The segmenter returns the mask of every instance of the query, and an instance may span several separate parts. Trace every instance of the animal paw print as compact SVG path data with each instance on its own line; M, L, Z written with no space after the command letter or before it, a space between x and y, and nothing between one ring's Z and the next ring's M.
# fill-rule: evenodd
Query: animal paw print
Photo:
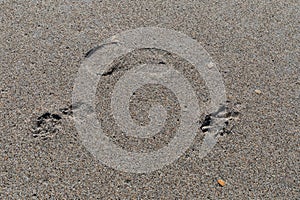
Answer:
M232 129L234 128L234 124L230 123L234 120L238 119L239 112L238 111L230 110L223 105L217 110L217 111L210 114L206 115L200 127L203 132L206 132L215 133L216 138L218 135L223 136L224 134L228 134L232 133Z
M39 117L38 118L35 125L33 129L33 137L37 138L38 137L44 140L45 140L52 137L57 133L59 129L60 121L62 119L60 115L56 114L52 114L48 112L45 113Z

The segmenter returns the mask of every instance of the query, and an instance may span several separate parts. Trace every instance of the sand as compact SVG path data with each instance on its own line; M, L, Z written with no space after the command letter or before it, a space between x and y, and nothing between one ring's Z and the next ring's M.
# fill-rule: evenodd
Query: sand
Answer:
M0 168L0 199L7 199L210 199L298 199L300 195L299 190L300 78L299 57L299 1L163 1L72 1L68 2L48 1L5 1L0 1L1 9L0 18L1 41L0 46L0 145L1 149ZM199 147L204 136L201 127L207 113L203 112L199 120L199 129L193 143L183 155L171 164L152 172L139 174L119 171L101 163L83 145L75 126L72 108L72 93L77 74L87 52L99 45L105 39L125 30L151 26L166 28L181 32L198 41L213 59L223 78L228 102L227 107L235 116L224 134L218 136L218 142L205 157L199 159ZM204 82L188 63L157 50L142 50L115 61L119 68L101 79L98 85L97 96L97 118L103 121L103 128L114 143L129 151L145 152L159 149L171 141L180 118L178 101L171 91L163 87L141 87L132 98L130 106L133 119L142 124L148 122L147 111L151 103L158 101L171 108L167 110L169 117L163 131L154 138L143 141L123 136L110 114L110 96L113 85L135 62L174 63L193 84L201 106L205 107L210 96ZM226 183L223 187L218 184L219 178Z

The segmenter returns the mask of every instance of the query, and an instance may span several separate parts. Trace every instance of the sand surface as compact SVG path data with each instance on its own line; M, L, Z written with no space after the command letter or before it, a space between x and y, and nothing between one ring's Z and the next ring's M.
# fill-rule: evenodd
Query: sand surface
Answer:
M197 199L298 199L300 195L299 172L300 97L299 34L300 1L172 1L121 1L109 0L97 1L17 1L1 0L0 5L0 133L0 199ZM206 114L204 110L199 119L199 128L193 144L173 163L153 172L138 174L115 170L95 159L82 143L74 123L74 117L71 109L73 86L81 64L86 59L85 54L109 37L126 30L151 26L170 29L183 33L196 40L204 47L216 64L223 78L227 97L227 106L234 118L227 127L228 131L218 137L218 142L204 158L198 158L199 146L205 134L201 129ZM175 55L157 50L138 50L114 61L118 68L104 76L98 84L97 95L97 118L103 122L103 129L112 141L128 151L143 152L154 151L161 148L170 142L174 136L174 130L179 126L180 110L176 96L166 87L149 85L138 89L130 102L130 111L134 120L142 125L149 122L147 112L152 103L158 102L167 107L168 118L162 131L154 137L144 140L127 137L120 131L111 114L110 97L113 86L130 67L139 63L174 64L192 84L198 97L200 107L204 109L209 101L209 93L201 76L197 74L191 65ZM217 179L225 180L225 187L218 185Z

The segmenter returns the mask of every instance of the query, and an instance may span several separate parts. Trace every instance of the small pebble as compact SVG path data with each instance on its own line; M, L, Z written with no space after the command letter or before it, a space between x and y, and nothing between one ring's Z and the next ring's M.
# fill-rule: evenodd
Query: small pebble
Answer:
M224 187L225 185L225 181L221 180L223 179L218 179L217 181L220 186Z
M257 89L255 91L256 94L261 94L263 92L261 90Z

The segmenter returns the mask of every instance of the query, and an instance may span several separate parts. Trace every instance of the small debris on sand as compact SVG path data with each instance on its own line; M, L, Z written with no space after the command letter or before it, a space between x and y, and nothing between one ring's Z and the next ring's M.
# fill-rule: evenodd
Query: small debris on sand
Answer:
M224 187L225 185L225 181L221 179L218 179L217 181L220 186Z
M257 94L262 94L262 91L258 89L256 89L255 92Z

